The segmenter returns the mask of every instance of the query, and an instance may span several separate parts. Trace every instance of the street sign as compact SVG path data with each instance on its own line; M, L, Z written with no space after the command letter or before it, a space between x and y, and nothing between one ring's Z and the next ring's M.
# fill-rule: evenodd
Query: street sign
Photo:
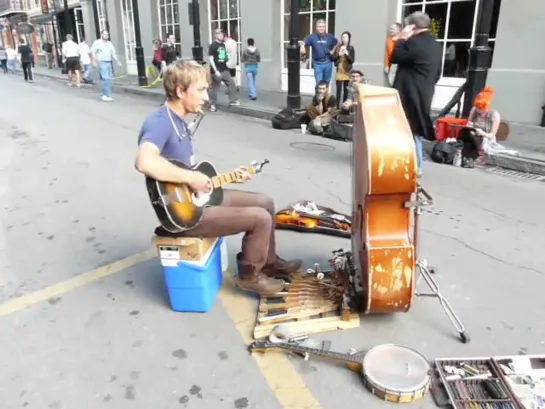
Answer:
M41 0L41 8L42 14L48 14L49 12L49 0Z
M29 34L33 33L35 29L33 25L31 23L25 22L21 22L23 23L19 23L18 26L20 33L25 34Z

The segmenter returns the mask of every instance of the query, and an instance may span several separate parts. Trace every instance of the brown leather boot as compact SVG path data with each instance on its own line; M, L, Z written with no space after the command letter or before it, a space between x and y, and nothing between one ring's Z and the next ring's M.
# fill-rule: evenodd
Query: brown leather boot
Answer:
M261 295L270 295L278 293L284 289L285 285L284 281L268 277L251 265L243 264L240 260L240 252L237 256L238 275L236 282L238 287L246 291L250 291L258 293Z
M295 273L299 270L302 264L302 260L298 259L290 260L285 260L277 256L276 262L268 264L262 269L263 273L269 277L280 277L285 276L289 277Z

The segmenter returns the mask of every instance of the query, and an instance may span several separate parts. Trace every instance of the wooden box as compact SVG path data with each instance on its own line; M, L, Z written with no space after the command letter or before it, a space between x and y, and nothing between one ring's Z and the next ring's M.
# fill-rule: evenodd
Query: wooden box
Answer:
M214 245L218 239L216 238L195 238L181 237L175 238L155 236L152 241L157 250L158 257L163 260L181 260L185 261L198 262L207 254Z

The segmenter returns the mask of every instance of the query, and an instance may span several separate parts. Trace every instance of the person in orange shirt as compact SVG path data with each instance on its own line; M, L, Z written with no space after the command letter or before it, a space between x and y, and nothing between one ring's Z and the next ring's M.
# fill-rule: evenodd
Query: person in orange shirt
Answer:
M396 39L397 40L402 28L401 23L395 23L390 26L389 35L386 41L385 51L384 70L388 80L389 85L392 86L394 81L397 69L397 65L392 65L390 60L394 47Z

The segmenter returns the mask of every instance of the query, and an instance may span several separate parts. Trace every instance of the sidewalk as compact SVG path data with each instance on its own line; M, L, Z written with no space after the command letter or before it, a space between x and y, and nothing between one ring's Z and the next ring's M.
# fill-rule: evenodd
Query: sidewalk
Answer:
M510 123L511 133L507 141L501 143L506 147L519 152L518 156L496 154L492 155L487 155L486 164L523 172L545 175L545 128L529 125ZM248 98L246 90L241 89L239 95L241 106L235 107L228 107L226 96L220 93L217 105L219 109L231 113L269 120L286 105L286 92L262 91L258 93L258 98L255 102ZM114 93L119 91L140 96L158 101L163 101L164 95L161 83L152 88L139 87L137 78L133 76L122 76L114 79ZM49 69L42 67L36 67L34 71L36 76L50 78L56 80L66 80L66 75L63 75L59 69ZM429 152L434 144L429 141L424 141L424 147ZM311 96L302 96L302 106L310 102Z

